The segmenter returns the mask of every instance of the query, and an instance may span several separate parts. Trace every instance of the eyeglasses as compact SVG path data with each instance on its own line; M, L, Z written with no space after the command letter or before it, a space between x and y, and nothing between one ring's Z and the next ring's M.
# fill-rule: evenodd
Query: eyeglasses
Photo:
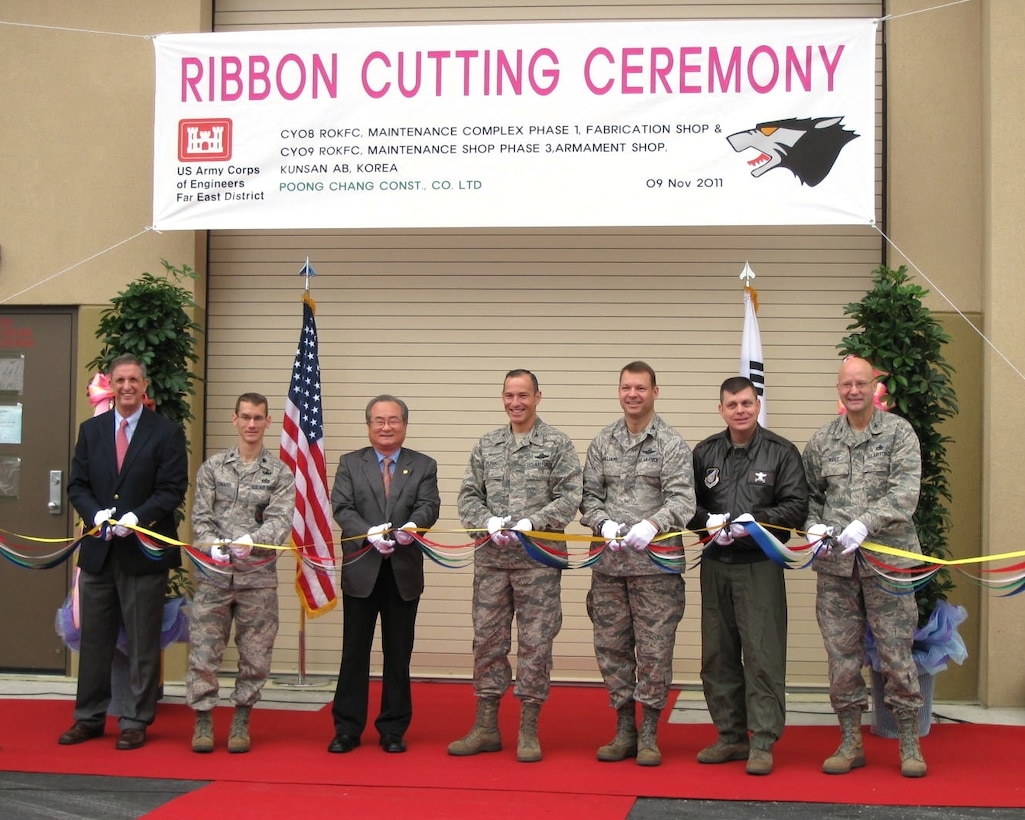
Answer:
M374 417L369 420L369 425L374 428L382 428L386 426L396 427L402 425L405 421L400 417L387 417L389 418Z
M853 381L838 383L838 387L845 392L855 388L861 392L875 383L874 379L873 381Z

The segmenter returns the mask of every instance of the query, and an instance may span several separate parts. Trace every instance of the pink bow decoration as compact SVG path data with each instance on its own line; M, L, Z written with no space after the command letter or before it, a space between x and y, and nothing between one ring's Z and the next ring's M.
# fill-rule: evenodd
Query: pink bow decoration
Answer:
M88 397L91 404L94 405L94 416L99 415L107 411L113 407L114 393L110 385L109 377L105 374L101 373L97 373L90 382L87 389Z

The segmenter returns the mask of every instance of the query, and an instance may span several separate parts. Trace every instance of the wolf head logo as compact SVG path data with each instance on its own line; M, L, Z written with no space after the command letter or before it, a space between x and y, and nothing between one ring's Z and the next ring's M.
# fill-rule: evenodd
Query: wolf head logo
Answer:
M734 133L726 137L734 151L739 152L752 148L759 151L759 156L747 163L753 167L752 176L757 178L776 167L787 168L806 185L813 187L820 183L830 172L842 148L860 135L843 127L841 116L799 119L793 118L761 123L753 129Z

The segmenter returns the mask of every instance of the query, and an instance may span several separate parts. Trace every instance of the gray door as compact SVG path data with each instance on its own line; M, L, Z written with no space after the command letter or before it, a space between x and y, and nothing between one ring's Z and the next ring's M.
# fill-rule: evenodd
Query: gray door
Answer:
M6 544L21 551L41 556L65 545L28 542L16 536L61 539L71 536L75 517L64 494L70 463L74 408L72 393L74 353L74 315L70 309L10 309L0 310L0 528ZM0 670L65 674L69 654L54 629L55 613L66 597L72 560L50 570L26 570L7 560L0 560L0 623L6 625L0 645Z

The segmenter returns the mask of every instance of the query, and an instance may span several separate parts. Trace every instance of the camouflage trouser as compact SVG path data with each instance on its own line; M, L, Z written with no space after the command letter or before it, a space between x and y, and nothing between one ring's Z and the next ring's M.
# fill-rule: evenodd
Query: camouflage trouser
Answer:
M561 590L561 571L546 567L508 570L477 566L474 573L472 611L474 631L474 686L477 697L500 698L512 682L512 671L508 656L511 650L512 620L515 612L517 631L517 663L515 693L521 699L542 703L548 698L552 665L552 644L562 625Z
M198 711L208 711L218 704L219 699L217 678L233 619L235 624L235 641L238 652L238 668L234 690L231 699L236 705L251 706L260 699L260 692L270 672L273 645L278 629L277 587L246 589L223 588L199 581L189 609L189 627L190 635L189 666L186 676L186 699L188 704Z
M885 591L873 573L862 573L856 563L852 577L835 576L819 572L817 580L816 613L828 658L831 705L836 713L852 707L867 709L868 701L862 669L865 662L865 643L866 625L871 629L878 651L885 683L884 703L892 710L918 710L922 703L916 666L912 656L913 633L917 622L917 606L913 595L894 595Z
M611 707L618 709L633 700L661 710L666 706L673 672L672 667L677 627L683 616L685 604L685 585L681 574L667 574L636 576L612 576L593 571L591 588L587 596L587 612L594 626L594 643L597 662L610 696Z
M787 600L782 568L770 561L732 564L709 559L702 562L700 571L702 656L701 675L706 702L719 735L726 742L737 743L746 739L750 729L754 748L769 750L782 734L785 722L785 683L787 636Z

